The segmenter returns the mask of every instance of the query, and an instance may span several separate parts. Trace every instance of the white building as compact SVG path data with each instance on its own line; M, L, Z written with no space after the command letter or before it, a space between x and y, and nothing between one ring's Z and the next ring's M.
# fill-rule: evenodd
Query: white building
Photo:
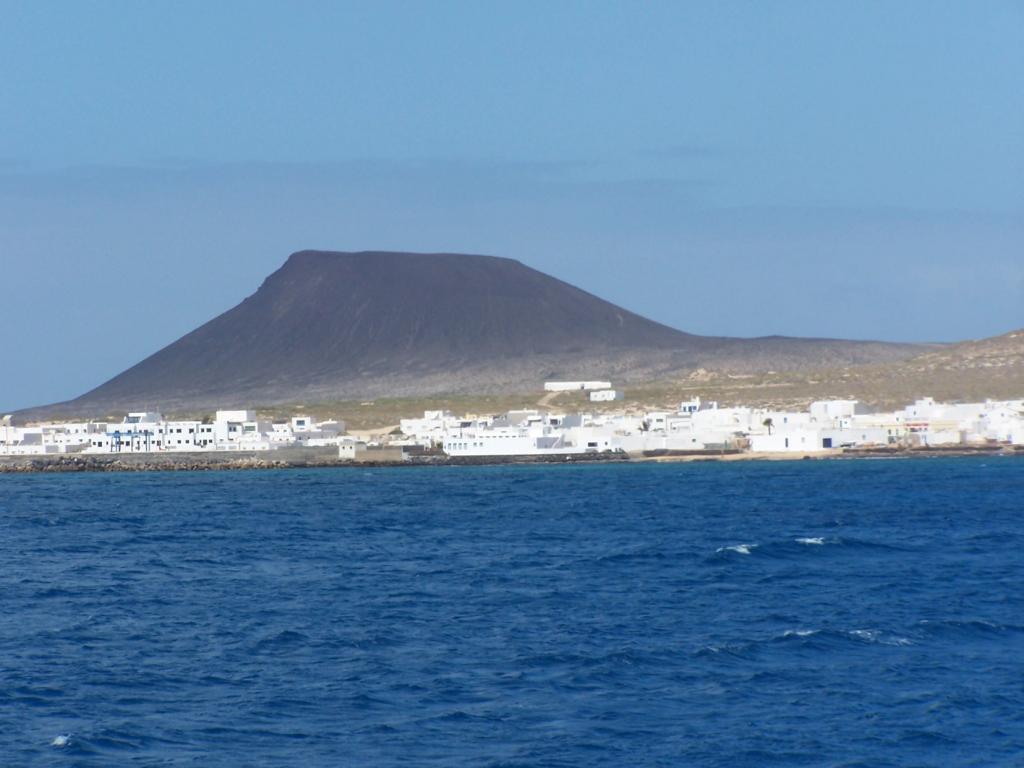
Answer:
M839 419L850 418L859 413L863 413L864 409L857 400L828 400L812 402L809 408L809 415L812 420L823 423Z
M749 438L751 452L812 452L824 450L819 429L802 426L774 430L770 433L751 434Z
M806 412L742 407L723 408L695 399L681 403L676 411L577 413L549 413L534 409L514 410L498 416L457 416L443 410L425 411L422 418L401 420L401 437L385 442L385 446L439 446L451 456L502 456L624 452L635 455L646 452L748 449L753 452L810 452L876 446L1024 445L1024 399L975 403L939 403L927 397L894 412L868 413L854 400L833 400L813 402ZM339 456L355 459L364 448L344 436L344 421L321 421L302 414L272 423L260 420L253 410L219 410L212 421L167 420L158 412L132 412L121 422L66 422L17 427L8 416L0 422L0 455L155 453L197 451L271 450L291 446L338 446ZM575 389L601 382L572 382Z
M468 432L459 436L450 436L443 444L443 451L450 456L528 456L581 453L585 450L568 442L562 433L550 431L546 432L527 428L499 427L500 428Z
M481 424L489 423L489 419L472 416L468 417L456 417L448 410L429 410L424 412L423 418L401 419L399 427L401 434L412 440L417 444L429 447L437 446L442 444L446 435L452 433Z
M299 431L292 431L292 421L271 424L257 419L255 412L248 410L233 411L219 411L212 422L192 420L166 420L159 412L131 412L120 423L82 422L50 423L25 427L15 427L8 418L0 424L0 455L38 455L58 453L111 454L220 451L225 450L266 450L293 445L314 446L337 445L345 426L341 421L315 422L307 417L298 417Z
M550 392L580 391L591 390L605 390L613 388L611 382L605 381L551 381L544 383L544 390Z

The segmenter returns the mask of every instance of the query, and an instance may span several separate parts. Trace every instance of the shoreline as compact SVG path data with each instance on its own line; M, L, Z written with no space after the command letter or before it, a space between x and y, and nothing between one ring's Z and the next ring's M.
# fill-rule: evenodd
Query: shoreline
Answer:
M759 453L740 453L716 451L650 456L631 456L623 454L571 454L536 456L453 457L435 454L414 456L402 461L356 461L338 458L335 449L306 449L300 452L280 451L268 457L267 452L223 453L130 454L126 455L97 454L86 456L69 454L0 457L0 474L29 474L91 472L183 472L276 469L418 467L593 464L598 463L681 463L704 462L838 460L892 458L925 458L987 456L1024 456L1024 446L1001 446L964 446L911 448L835 449L811 452Z

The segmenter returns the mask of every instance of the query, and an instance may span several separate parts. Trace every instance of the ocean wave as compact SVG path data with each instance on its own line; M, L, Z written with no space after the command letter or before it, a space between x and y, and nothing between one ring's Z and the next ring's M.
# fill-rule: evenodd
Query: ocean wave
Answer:
M616 564L627 563L635 561L644 561L651 560L658 561L666 559L667 555L664 553L659 545L649 545L623 551L602 555L596 558L595 562L602 564Z
M764 651L772 649L798 648L802 651L813 650L824 652L832 652L853 646L866 645L878 645L896 647L913 645L914 641L904 636L873 628L836 629L828 628L798 628L785 630L778 634L748 640L717 643L705 646L697 651L696 655L704 657L739 658L746 660Z
M850 537L840 537L833 540L827 540L827 543L834 544L850 550L888 552L905 552L912 551L913 548L890 541L880 541Z
M255 652L262 652L286 649L298 646L300 647L308 645L310 641L310 637L303 633L288 629L285 629L263 638L257 642L254 648Z
M732 552L743 555L750 555L752 550L758 547L760 545L756 544L742 544L719 547L715 552L718 553Z
M998 636L1003 635L1024 633L1024 626L1012 624L1003 624L983 619L959 620L926 620L918 621L918 627L927 634L935 636L968 637Z
M874 628L857 628L848 630L838 629L800 630L788 630L782 634L781 639L785 640L789 638L820 638L827 643L840 644L851 642L886 645L895 647L912 645L913 641L905 637Z
M757 644L752 642L742 642L738 643L733 643L711 644L698 649L694 655L698 657L715 657L728 658L733 657L739 659L748 659L757 646Z
M783 638L792 637L804 637L811 636L820 632L820 630L813 629L809 630L799 629L797 630L786 630L782 635Z
M906 548L892 543L845 537L799 536L758 543L741 543L717 547L715 551L716 558L728 557L733 554L746 555L757 555L763 558L786 559L796 560L808 557L814 551L822 556L836 557L841 556L848 557L868 553L874 553L881 556L891 552L906 552Z
M799 538L789 538L766 542L756 543L742 543L720 546L715 550L714 557L718 559L731 557L735 555L751 556L755 554L762 558L777 559L795 559L806 557L808 553L808 546L823 545L834 541L816 537L803 537Z

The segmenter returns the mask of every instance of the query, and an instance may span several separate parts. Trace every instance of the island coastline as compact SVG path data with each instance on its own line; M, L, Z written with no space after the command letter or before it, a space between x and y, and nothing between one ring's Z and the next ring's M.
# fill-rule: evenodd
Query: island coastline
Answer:
M74 473L79 472L179 472L286 469L457 467L481 466L670 463L754 461L789 461L830 460L995 457L1024 457L1024 446L985 445L981 446L844 448L818 451L773 453L725 451L689 451L653 456L607 453L471 457L454 457L439 453L411 455L401 460L341 459L333 449L305 449L301 451L276 451L270 455L265 451L218 453L201 452L168 454L90 455L14 456L0 457L0 474Z

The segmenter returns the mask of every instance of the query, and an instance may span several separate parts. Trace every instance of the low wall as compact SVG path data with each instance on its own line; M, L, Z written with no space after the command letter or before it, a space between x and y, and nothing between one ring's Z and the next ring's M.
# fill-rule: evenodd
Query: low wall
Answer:
M288 447L275 450L247 451L215 451L147 453L89 454L74 453L21 456L0 456L0 472L65 471L145 471L226 469L284 467L330 466L338 463L337 446L322 447Z
M474 457L451 457L441 454L413 455L404 460L370 455L361 461L343 460L338 457L336 447L317 448L289 448L272 451L251 451L113 455L109 454L65 454L30 456L0 456L0 473L138 471L182 471L333 467L385 467L474 466L520 464L558 464L645 461L711 461L812 458L812 454L803 455L798 452L779 454L762 454L747 452L714 451L639 457L616 453ZM814 458L841 459L864 457L923 457L997 455L1010 455L1024 458L1024 446L987 446L974 448L885 448L854 450L849 449L813 454Z
M0 473L104 471L189 471L212 470L326 467L373 467L457 466L615 461L628 460L624 454L581 454L536 456L454 457L434 453L403 455L401 449L377 449L360 453L356 460L339 458L337 447L316 448L286 448L270 451L247 451L152 454L67 454L11 457L0 457Z

